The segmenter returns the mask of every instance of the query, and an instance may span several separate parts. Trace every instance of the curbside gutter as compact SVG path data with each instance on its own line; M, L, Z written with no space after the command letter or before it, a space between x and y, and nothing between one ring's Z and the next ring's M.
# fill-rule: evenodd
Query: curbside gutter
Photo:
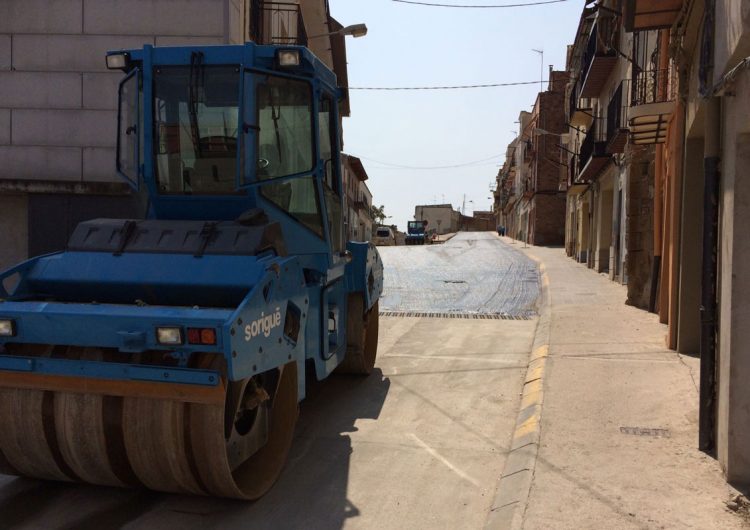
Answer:
M541 279L539 318L537 325L524 383L519 411L509 451L485 525L485 529L492 530L521 529L533 479L541 434L541 418L544 388L544 380L550 341L551 313L549 287L549 279L544 264L534 257L524 253L528 257L538 263Z

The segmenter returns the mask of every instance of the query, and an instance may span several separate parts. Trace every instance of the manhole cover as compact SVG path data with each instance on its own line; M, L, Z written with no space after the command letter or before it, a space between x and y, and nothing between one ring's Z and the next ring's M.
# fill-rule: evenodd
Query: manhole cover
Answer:
M658 428L625 427L620 427L620 432L623 434L654 437L667 438L671 437L670 431L668 429Z

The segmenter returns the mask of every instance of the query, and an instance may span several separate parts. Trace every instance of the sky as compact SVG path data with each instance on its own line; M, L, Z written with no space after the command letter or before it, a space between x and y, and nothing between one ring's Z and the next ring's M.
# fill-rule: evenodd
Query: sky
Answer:
M467 216L474 210L489 210L493 201L491 190L509 142L517 135L519 111L531 109L540 90L540 55L532 49L543 50L543 76L546 81L549 65L564 71L566 48L574 38L584 1L574 0L544 5L497 9L464 9L418 6L386 0L329 0L331 15L345 26L365 22L369 34L360 38L347 37L348 74L350 87L437 86L538 81L530 85L460 90L418 91L384 91L350 90L351 117L344 119L344 152L360 157L369 176L368 183L375 205L384 205L388 224L395 224L403 230L418 204L450 203L459 210L464 204ZM438 3L482 5L516 4L534 0L432 0ZM455 168L433 169L405 169L462 165L481 160L476 164Z

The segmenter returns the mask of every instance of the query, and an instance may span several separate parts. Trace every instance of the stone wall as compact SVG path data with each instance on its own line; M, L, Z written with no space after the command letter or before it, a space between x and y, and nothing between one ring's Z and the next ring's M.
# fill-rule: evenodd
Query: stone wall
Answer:
M626 229L625 240L627 251L626 264L628 283L628 294L626 303L644 309L648 308L650 296L652 268L654 255L653 248L653 209L654 161L653 147L646 148L635 148L631 150L630 171L628 182L628 196L626 212Z

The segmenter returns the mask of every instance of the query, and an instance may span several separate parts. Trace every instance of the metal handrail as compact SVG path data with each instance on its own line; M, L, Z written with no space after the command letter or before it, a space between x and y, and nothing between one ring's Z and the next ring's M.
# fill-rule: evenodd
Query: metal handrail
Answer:
M641 70L634 67L634 75L631 94L631 105L635 106L656 103L670 102L675 100L676 94L676 78L674 68Z
M615 91L607 107L607 130L606 137L609 142L619 130L627 128L627 108L625 96L628 92L627 85L629 80L622 80Z
M586 136L581 145L579 156L580 168L584 168L595 152L595 144L605 141L606 126L602 117L595 117L591 126L587 132Z
M296 45L307 46L307 36L301 10L299 4L284 2L268 2L261 0L253 0L253 10L252 25L250 33L256 43L261 44Z

